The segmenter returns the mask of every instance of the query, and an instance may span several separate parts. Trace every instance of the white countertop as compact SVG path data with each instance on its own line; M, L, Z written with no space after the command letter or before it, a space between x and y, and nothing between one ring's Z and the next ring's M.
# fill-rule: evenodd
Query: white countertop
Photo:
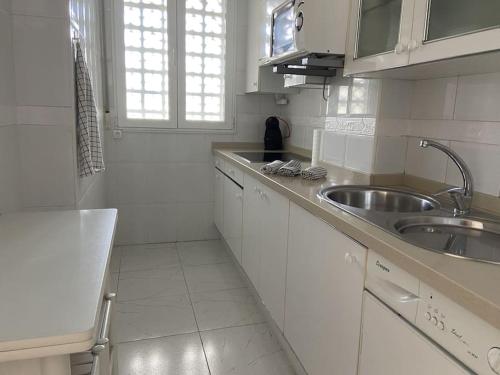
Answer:
M43 347L87 342L93 339L96 328L113 241L118 210L112 209L105 210L92 210L5 214L0 216L0 355L9 352L26 350Z

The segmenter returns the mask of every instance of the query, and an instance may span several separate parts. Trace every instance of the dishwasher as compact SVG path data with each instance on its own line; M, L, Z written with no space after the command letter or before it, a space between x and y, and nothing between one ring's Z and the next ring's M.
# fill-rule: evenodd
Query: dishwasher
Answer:
M367 274L363 299L363 310L358 375L458 375L467 374L496 375L500 374L500 331L427 285L372 251L368 251Z

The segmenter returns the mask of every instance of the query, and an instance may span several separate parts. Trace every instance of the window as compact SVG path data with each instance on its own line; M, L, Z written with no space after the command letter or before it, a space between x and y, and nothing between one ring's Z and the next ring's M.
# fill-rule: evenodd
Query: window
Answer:
M232 41L235 10L233 0L119 0L117 5L116 14L116 65L117 78L116 83L120 126L127 127L157 128L212 129L231 129L233 125L232 113L233 101L233 81L234 57Z

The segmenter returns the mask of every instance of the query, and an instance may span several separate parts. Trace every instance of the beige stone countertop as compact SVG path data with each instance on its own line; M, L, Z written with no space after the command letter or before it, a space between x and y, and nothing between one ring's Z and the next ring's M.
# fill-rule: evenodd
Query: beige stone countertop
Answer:
M346 184L370 184L370 176L337 167L329 167L329 174L327 178L316 182L306 181L299 177L294 178L264 175L258 170L262 164L249 162L235 154L234 151L242 151L242 147L229 148L214 144L213 149L214 155L231 162L245 172L271 188L289 198L290 200L387 259L426 283L500 330L500 266L491 264L459 259L425 250L405 242L395 236L332 205L318 198L316 193L323 187ZM251 151L248 147L244 147L244 151ZM252 151L263 151L260 148Z

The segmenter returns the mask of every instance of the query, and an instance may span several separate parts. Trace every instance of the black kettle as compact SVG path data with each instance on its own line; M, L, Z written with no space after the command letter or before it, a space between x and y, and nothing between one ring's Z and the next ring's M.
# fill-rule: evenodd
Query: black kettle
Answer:
M265 150L283 150L283 139L282 134L280 128L280 122L278 118L273 116L268 118L267 119L265 124L266 126L264 141Z

